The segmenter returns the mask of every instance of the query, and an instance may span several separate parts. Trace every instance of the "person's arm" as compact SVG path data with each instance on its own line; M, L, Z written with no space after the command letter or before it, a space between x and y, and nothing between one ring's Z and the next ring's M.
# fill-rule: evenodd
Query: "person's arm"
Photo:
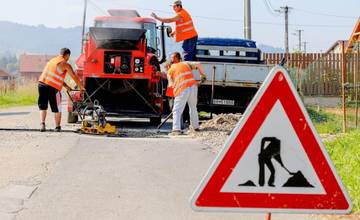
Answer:
M63 70L66 70L66 74L67 72L70 76L75 82L78 86L79 86L80 90L84 90L85 89L81 82L80 81L80 80L74 72L72 67L71 65L67 63L63 63L62 68L63 66Z
M171 18L162 18L158 16L154 13L152 13L151 16L157 20L158 20L163 23L170 23L178 21L180 18L181 20L181 16L177 15Z
M199 62L187 62L187 63L190 67L192 70L198 70L200 74L201 77L206 77L204 70L202 66Z
M64 82L63 84L63 88L64 86L66 90L71 91L72 91L72 88Z
M172 71L171 69L168 69L167 77L168 83L168 87L173 87L174 81L173 83L172 77L171 77L173 72Z
M170 75L168 73L167 75L168 83L168 87L173 87L173 83L174 84L172 80Z

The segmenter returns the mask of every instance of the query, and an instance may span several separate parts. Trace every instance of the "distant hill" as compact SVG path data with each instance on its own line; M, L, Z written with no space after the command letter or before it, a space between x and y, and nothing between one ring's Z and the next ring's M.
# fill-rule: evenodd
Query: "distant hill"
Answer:
M259 44L257 45L260 50L264 53L283 53L286 51L282 48L272 47L272 46L261 44Z
M25 52L34 53L53 54L57 54L60 48L65 47L69 47L73 51L74 55L80 54L81 32L81 27L65 28L49 28L42 25L36 26L32 26L19 24L11 22L4 21L0 21L0 28L1 32L0 37L0 51L8 51L19 54Z
M82 28L80 26L71 28L48 28L43 25L35 26L26 25L5 21L0 21L0 28L1 32L0 37L0 51L9 51L12 53L20 54L25 52L29 53L52 54L57 54L60 48L67 47L71 49L73 53L73 57L77 57L80 53L81 35ZM172 39L166 39L167 55L175 51L181 51L181 43L177 43ZM277 52L283 52L283 49L261 44L257 46L264 52L268 52L272 53Z

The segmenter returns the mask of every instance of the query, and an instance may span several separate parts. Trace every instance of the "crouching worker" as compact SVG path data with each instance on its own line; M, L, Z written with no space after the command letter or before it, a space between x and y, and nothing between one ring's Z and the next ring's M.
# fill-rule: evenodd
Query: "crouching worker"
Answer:
M79 79L75 74L70 64L67 63L70 57L71 51L67 48L62 48L60 51L60 55L50 60L46 65L39 79L38 86L39 97L38 100L38 105L40 112L40 118L41 122L40 127L40 131L43 132L46 130L45 122L47 113L48 105L49 103L53 113L55 113L55 131L60 132L62 127L60 126L61 120L61 91L63 86L65 86L64 81L66 74L69 74L82 91L84 88Z
M190 123L194 131L199 131L199 122L197 108L198 82L196 81L192 70L198 70L200 74L202 81L206 80L206 76L202 67L200 63L196 62L182 62L182 59L180 53L176 52L171 55L171 63L169 67L167 76L169 83L169 87L173 87L174 99L174 103L172 111L173 115L173 125L171 135L178 135L182 134L181 125L181 116L184 110L186 103L188 103L189 107L190 119Z

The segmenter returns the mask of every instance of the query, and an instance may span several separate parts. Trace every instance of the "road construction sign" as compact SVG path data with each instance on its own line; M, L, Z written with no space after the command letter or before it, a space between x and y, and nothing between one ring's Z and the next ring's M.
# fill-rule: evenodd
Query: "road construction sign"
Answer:
M192 209L200 211L239 211L272 212L325 213L347 213L351 211L351 201L328 155L322 142L313 125L301 100L292 84L287 72L284 68L278 66L273 68L232 133L228 139L223 149L216 158L208 172L194 193L191 201Z

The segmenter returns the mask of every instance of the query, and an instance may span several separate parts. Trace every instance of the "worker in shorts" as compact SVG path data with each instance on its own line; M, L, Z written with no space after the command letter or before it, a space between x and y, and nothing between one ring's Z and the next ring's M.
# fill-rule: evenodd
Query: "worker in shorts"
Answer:
M47 113L48 105L49 103L53 113L55 113L55 131L60 132L62 127L60 126L61 120L61 91L64 85L67 89L71 89L64 82L66 74L69 74L82 91L84 88L79 79L75 74L71 66L68 62L71 53L70 49L66 48L62 48L59 55L51 59L46 65L39 79L38 86L39 97L38 100L38 105L40 112L40 118L41 122L40 127L40 131L42 132L46 131L46 127L45 122Z
M192 71L194 70L198 70L200 74L201 81L205 81L206 79L203 68L200 63L196 62L187 62L189 61L182 62L182 59L180 53L176 52L171 55L171 63L169 67L167 75L168 81L168 86L173 88L174 99L174 103L172 111L173 115L173 123L171 135L182 135L181 122L181 116L187 103L189 105L190 123L194 131L199 131L199 122L197 108L198 83L195 79L195 77Z

